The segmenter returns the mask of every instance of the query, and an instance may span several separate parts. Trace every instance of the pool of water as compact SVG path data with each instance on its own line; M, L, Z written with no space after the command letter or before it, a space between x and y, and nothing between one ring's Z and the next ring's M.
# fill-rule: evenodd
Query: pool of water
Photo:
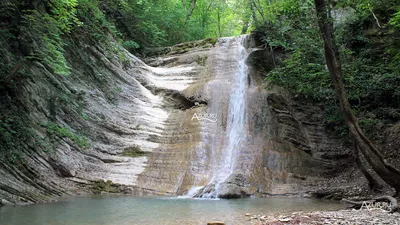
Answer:
M232 200L215 200L180 198L152 197L116 196L93 196L91 197L78 197L63 199L55 203L30 205L31 206L6 207L0 208L0 225L7 225L96 225L167 225L177 224L188 225L204 225L208 222L216 220L225 222L227 224L250 224L244 214L249 213L260 215L297 211L332 210L343 208L343 205L337 202L302 198L256 198Z

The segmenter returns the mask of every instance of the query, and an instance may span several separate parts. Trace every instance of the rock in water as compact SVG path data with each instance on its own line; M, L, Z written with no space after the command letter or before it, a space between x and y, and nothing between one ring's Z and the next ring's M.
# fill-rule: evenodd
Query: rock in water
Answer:
M246 197L249 197L249 194L240 187L235 185L236 184L230 184L225 183L221 184L219 192L217 197L219 198L228 199L234 199Z
M214 221L212 222L208 222L207 225L225 225L225 223L223 222L218 221Z
M225 182L220 184L218 192L218 198L231 199L249 197L250 195L246 186L248 186L248 182L246 178L241 174L232 174Z

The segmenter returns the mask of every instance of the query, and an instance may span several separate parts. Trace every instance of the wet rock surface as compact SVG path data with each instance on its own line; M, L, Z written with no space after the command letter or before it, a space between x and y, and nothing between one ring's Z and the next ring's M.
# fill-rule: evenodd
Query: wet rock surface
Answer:
M250 196L250 194L242 188L234 184L226 183L225 183L220 184L220 185L217 197L219 198L228 199L235 199L239 198L248 197Z
M38 150L23 156L24 165L0 164L0 197L12 204L25 204L50 201L57 196L93 192L92 188L99 180L112 182L115 191L134 194L183 195L194 187L215 188L210 183L214 170L221 164L223 141L227 135L229 100L237 67L237 44L233 38L224 38L217 41L211 40L179 45L171 49L163 49L164 55L146 59L148 65L121 48L119 52L127 57L123 63L120 57L99 47L84 46L80 43L72 42L66 53L71 64L73 77L54 76L39 63L33 69L33 73L38 75L34 82L30 81L25 84L23 102L30 111L30 120L40 123L55 123L88 138L90 147L82 148L69 138L58 138L56 146L49 152ZM259 65L268 54L258 48L249 63L256 63L254 69L249 65L250 70L246 80L246 112L248 123L242 133L247 138L238 146L234 146L236 158L234 171L240 171L240 177L233 176L221 184L220 198L245 197L251 195L308 195L320 191L322 197L330 198L343 183L348 183L342 193L352 189L352 194L363 193L365 181L358 170L353 166L348 148L324 129L322 118L322 109L317 105L294 99L283 90L267 90L263 78L267 69ZM192 121L194 114L215 114L218 122ZM46 137L49 133L42 127L36 131L40 137ZM53 99L55 108L49 108L49 99ZM127 154L125 149L139 149L133 153ZM253 48L250 37L246 46ZM343 197L338 194L335 198Z
M220 185L217 198L232 199L238 198L249 197L250 195L248 182L246 178L246 177L241 174L232 174L224 183L220 184Z
M262 225L277 225L300 224L322 224L361 225L368 224L372 225L379 224L387 224L393 225L400 224L400 213L389 213L379 209L375 210L351 210L329 211L318 211L309 213L301 212L295 212L290 214L269 216L254 216L250 218L251 224Z
M22 155L24 164L19 165L0 163L0 197L11 204L26 204L49 201L58 196L93 192L92 187L100 180L113 183L112 192L138 194L155 190L161 193L161 188L142 188L138 183L138 175L143 172L152 153L159 150L161 144L165 144L163 148L174 149L184 149L196 140L196 128L180 129L182 114L186 109L188 118L200 107L190 111L195 105L193 95L187 95L182 92L189 84L199 79L199 64L203 63L206 51L213 46L204 44L194 46L198 54L193 51L187 51L188 57L176 56L177 60L167 61L175 64L167 68L150 67L122 48L118 48L118 54L109 52L107 48L88 46L73 40L66 51L73 75L66 77L52 74L39 63L31 69L36 76L35 81L26 82L22 92L23 103L30 113L30 120L40 124L54 124L75 135L70 138L55 135L54 145L46 153L39 148L35 151L27 150L28 154ZM49 136L47 129L43 126L34 131L41 137ZM76 142L77 137L83 136L89 140L85 147L79 146ZM182 141L173 133L179 129L182 136ZM163 176L158 173L154 179L157 184ZM170 179L166 179L173 185L180 182ZM139 150L127 154L129 148ZM181 144L186 141L189 145ZM183 159L184 164L189 160ZM152 161L151 166L156 165ZM124 61L120 60L123 55ZM111 44L115 44L111 39Z

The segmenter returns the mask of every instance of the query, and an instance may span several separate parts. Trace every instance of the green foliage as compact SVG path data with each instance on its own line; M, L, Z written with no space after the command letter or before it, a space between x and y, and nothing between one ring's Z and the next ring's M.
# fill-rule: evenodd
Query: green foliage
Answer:
M26 59L32 60L36 60L40 61L49 69L53 72L62 75L69 75L70 69L67 64L64 54L64 43L62 39L63 32L62 28L67 29L59 23L58 23L56 19L49 14L40 12L36 10L26 10L23 16L24 20L22 26L30 33L29 38L32 38L32 42L36 43L36 46L32 45L26 47L30 47L30 52L26 55Z
M94 194L100 194L103 192L113 193L117 193L119 192L118 185L114 184L111 180L103 181L105 180L97 180L99 181L95 181L92 185L92 188L91 188Z
M31 130L25 127L23 123L19 118L14 116L15 117L6 117L0 119L0 160L5 159L11 163L15 163L19 160L24 149L26 143L32 142Z
M140 48L140 45L136 42L132 40L128 41L126 41L122 43L122 46L126 49L131 52L135 52L136 50Z
M295 94L300 94L307 98L318 101L322 100L326 100L328 98L332 98L332 93L330 90L331 83L329 75L326 69L323 64L315 62L310 62L303 52L296 50L289 58L284 61L282 66L275 69L268 74L267 79L272 84L285 87L288 90Z
M75 30L74 35L88 43L95 45L100 44L107 47L111 47L109 41L109 35L113 36L115 40L119 36L119 32L117 30L115 26L111 21L107 20L106 16L99 7L100 1L84 0L78 0L78 4L76 8L76 16L79 20L81 25Z
M398 11L398 12L394 14L392 18L390 20L390 25L391 25L395 28L400 29L400 11Z
M52 16L54 19L54 21L59 29L63 32L70 32L74 25L81 24L76 16L76 8L78 5L78 1L76 0L49 0L48 3Z
M23 162L23 156L30 153L29 151L33 149L41 150L47 152L51 147L49 143L48 139L39 137L34 131L33 127L27 126L26 122L30 120L29 119L24 112L19 110L14 106L7 104L5 108L0 109L0 161L4 162L5 161L11 163L15 165L19 164Z
M384 126L382 120L375 118L370 118L366 117L359 120L359 125L362 127L363 131L369 134L375 133L376 129L380 129Z
M345 139L348 138L348 130L345 123L343 116L343 113L339 110L338 105L338 104L335 100L331 100L324 103L324 122L327 129L331 131L336 135L341 138Z
M86 113L82 112L81 115L83 119L87 121L89 118L89 117Z
M67 64L64 54L64 48L65 44L62 37L65 34L70 32L76 26L82 25L81 24L76 15L76 8L78 4L77 0L49 0L45 3L49 9L49 12L33 9L26 9L22 10L23 14L21 15L22 19L20 25L24 31L29 33L28 38L32 38L31 42L35 43L35 45L28 44L27 48L31 49L26 56L27 59L40 61L53 72L63 75L70 75L70 69Z
M324 58L321 46L322 43L319 36L317 28L315 24L316 19L313 13L313 4L309 1L272 1L257 7L262 7L263 10L258 13L263 20L257 29L265 33L264 38L265 44L272 48L280 47L291 53L289 57L283 61L283 63L269 73L266 79L273 85L283 86L294 94L303 96L314 101L320 101L334 98L330 89L331 83L329 74L324 64Z
M243 10L239 1L209 0L197 0L191 15L191 5L193 1L185 0L167 0L163 1L155 0L149 0L145 1L139 0L131 0L127 1L121 0L101 0L99 6L101 10L105 13L107 20L115 24L121 35L121 38L125 41L124 46L132 52L137 52L138 48L172 45L182 42L203 39L207 37L230 36L240 34L242 22L241 14Z
M146 155L146 152L142 151L139 147L135 145L136 146L132 146L124 149L122 153L123 156L133 157L137 157Z
M129 65L130 61L130 60L126 54L125 52L120 52L119 55L119 60L123 66L123 67L127 67Z
M389 0L359 0L357 1L340 1L333 10L345 10L341 21L335 21L335 38L339 46L346 91L350 102L355 112L360 118L360 124L368 134L379 137L379 131L386 124L399 121L400 94L398 88L400 84L400 66L399 61L400 57L399 32L397 25L398 10L392 10L397 7L395 1ZM313 8L309 1L284 2L278 0L265 3L262 9L257 15L259 20L258 30L265 32L265 43L273 47L278 46L285 49L289 54L284 62L269 73L266 78L272 85L278 85L284 87L295 95L323 103L324 109L324 117L327 127L341 137L347 138L347 130L335 96L332 90L330 78L324 62L323 50L319 35ZM387 27L380 30L372 12L379 19L381 27ZM264 15L259 14L264 11Z
M49 123L45 124L41 124L41 126L45 127L50 136L54 138L58 137L59 138L68 138L80 147L82 148L86 148L90 147L90 145L87 138L76 134L71 130L68 128L58 124L54 123Z

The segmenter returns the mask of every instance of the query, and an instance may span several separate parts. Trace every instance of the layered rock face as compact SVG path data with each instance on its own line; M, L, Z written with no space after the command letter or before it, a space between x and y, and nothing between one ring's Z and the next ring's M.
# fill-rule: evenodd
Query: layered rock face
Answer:
M206 58L205 52L212 47L210 40L198 43L196 54L187 53L184 57L164 57L170 64L161 68L149 66L123 49L118 49L117 44L110 40L111 44L118 50L118 54L106 48L88 46L78 41L71 43L66 53L73 72L67 77L51 73L39 63L30 68L36 76L34 80L28 80L21 91L23 104L29 111L29 117L38 136L46 138L53 132L53 145L49 150L28 148L21 155L23 163L12 163L6 162L0 164L0 199L6 204L25 204L48 201L57 196L99 191L107 191L137 194L152 192L161 193L163 189L152 190L141 186L137 187L139 174L143 173L145 166L159 169L160 173L154 173L155 179L161 180L164 174L175 179L175 172L189 160L183 162L175 161L171 169L163 169L154 159L151 153L163 148L170 149L188 149L199 140L198 125L184 125L185 115L189 116L200 109L204 102L195 108L194 99L187 98L183 93L190 83L200 80L200 70ZM76 135L88 137L90 147L85 148L76 144ZM170 184L175 185L180 182L171 179ZM166 190L171 190L165 181ZM65 136L66 129L69 135ZM64 133L60 133L61 128Z
M309 191L311 187L338 174L349 159L347 149L341 146L340 142L326 132L322 123L322 114L319 106L302 104L287 97L283 91L267 91L263 78L268 71L268 61L272 59L270 52L258 48L251 36L221 38L213 45L209 40L175 46L165 55L145 60L147 64L122 49L124 59L99 48L76 44L75 49L70 51L73 75L69 77L55 76L39 64L32 68L39 77L26 83L24 90L24 103L30 111L30 120L40 122L53 121L90 138L90 147L86 149L79 148L70 138L61 138L52 152L30 151L24 154L24 165L1 164L0 169L0 198L7 203L31 203L49 200L55 196L89 191L98 180L111 181L118 191L135 194L159 194L233 198L254 195L295 194ZM76 96L81 105L65 105L60 99L63 95ZM132 156L123 153L130 149L140 149L141 154ZM48 134L39 126L35 132L44 137ZM57 104L56 110L49 108L49 98ZM81 109L78 116L72 110L73 106Z
M272 53L262 48L258 48L255 40L249 36L230 38L220 38L214 47L206 53L208 58L200 72L199 79L190 83L188 87L180 92L187 98L203 104L170 115L168 122L175 130L165 133L167 142L153 153L145 170L139 177L139 186L155 193L185 195L193 197L210 197L233 198L255 195L282 195L308 193L346 169L342 165L349 164L350 152L333 136L326 133L322 120L322 110L318 105L297 103L282 91L275 90L267 91L263 77L267 74L273 59ZM192 120L194 112L208 116L215 116L215 120ZM170 56L161 56L155 62L163 62L170 61ZM185 58L199 52L193 52L175 56L179 58ZM177 60L173 60L172 65L176 65Z

